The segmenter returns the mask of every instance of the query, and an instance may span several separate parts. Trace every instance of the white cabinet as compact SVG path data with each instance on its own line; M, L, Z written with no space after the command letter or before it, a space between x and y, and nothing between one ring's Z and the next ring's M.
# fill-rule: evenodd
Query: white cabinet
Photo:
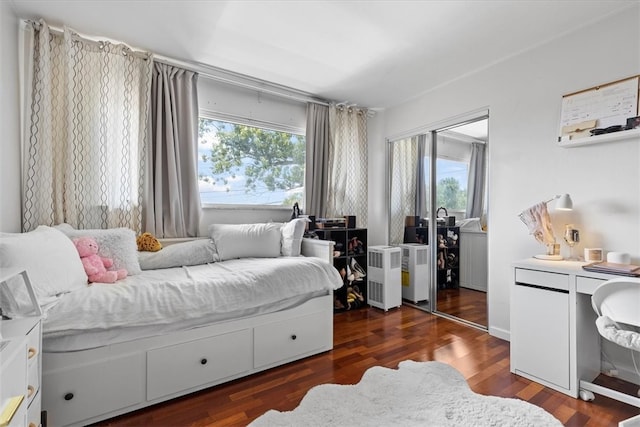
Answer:
M601 282L617 276L585 271L582 267L587 263L572 261L553 261L530 259L514 262L514 282L511 288L511 372L517 374L574 397L578 397L585 383L593 380L600 372L600 344L595 322L596 315L591 305L591 293Z
M512 362L516 373L528 375L553 384L564 389L569 389L570 363L569 344L569 305L568 276L553 273L533 272L517 269L515 285L512 289Z
M28 289L32 305L25 317L17 317L0 321L0 335L4 341L0 341L0 425L37 427L41 426L41 394L40 390L41 376L41 346L42 340L40 310L35 299L27 274L23 271L5 271L0 281L0 286L5 286L8 281L21 281Z
M480 231L466 231L460 230L460 286L466 288L486 292L488 288L488 260L487 233Z

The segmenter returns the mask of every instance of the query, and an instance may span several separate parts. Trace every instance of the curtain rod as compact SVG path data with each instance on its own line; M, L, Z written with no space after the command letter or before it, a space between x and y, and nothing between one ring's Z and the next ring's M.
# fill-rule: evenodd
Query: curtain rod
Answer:
M157 54L153 54L154 61L186 69L190 71L196 72L206 78L234 86L246 88L305 103L310 102L328 106L330 102L313 96L313 95L303 91L269 82L253 77L209 65L196 62L176 59ZM104 38L112 42L120 43L127 47L133 54L142 55L145 53L134 51L127 45L119 41L112 40ZM36 28L40 26L39 22L27 19L23 22ZM50 32L59 35L63 35L63 30L50 26L49 27ZM97 42L97 41L80 34L74 30L70 30L76 35L90 42Z
M311 102L327 106L330 104L328 101L317 98L308 93L282 85L277 84L239 73L197 62L191 61L179 60L159 55L154 55L154 60L162 63L187 69L198 73L206 78L227 84L254 90L265 93L306 103Z
M122 48L125 55L131 54L131 55L147 60L152 57L152 53L140 50L135 50L123 42L107 38L106 37L102 40L83 35L72 29L67 27L71 34L74 42L80 40L84 42L93 44L102 47L105 42L109 43ZM59 36L63 36L65 31L47 24L50 33ZM34 29L39 30L42 25L40 22L31 20L24 20L24 23L33 27Z

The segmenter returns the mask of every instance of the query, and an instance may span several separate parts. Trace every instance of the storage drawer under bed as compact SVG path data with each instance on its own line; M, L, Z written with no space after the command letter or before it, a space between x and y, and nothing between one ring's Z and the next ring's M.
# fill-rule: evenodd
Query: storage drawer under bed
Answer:
M252 369L252 329L245 329L211 337L151 350L147 352L147 400L151 400L221 380Z
M332 331L327 327L326 312L319 312L291 319L256 326L254 330L254 368L261 368L285 360L292 360L318 349L325 343L331 340L330 335Z

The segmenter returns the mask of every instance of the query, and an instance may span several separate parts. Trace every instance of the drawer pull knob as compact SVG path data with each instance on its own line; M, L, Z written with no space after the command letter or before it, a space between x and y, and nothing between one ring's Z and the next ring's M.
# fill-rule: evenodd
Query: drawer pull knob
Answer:
M29 427L37 427L35 423L31 422L30 422L28 426Z
M31 385L28 385L27 388L28 391L27 396L29 398L33 395L35 391L35 387Z
M292 340L296 340L297 339L297 335L296 334L292 334L291 337Z
M207 360L206 358L202 358L200 361L200 362L202 365L206 365L208 361Z
M36 348L32 347L29 347L28 350L28 359L32 359L35 355L36 357L37 352Z
M74 398L74 394L72 393L68 393L64 395L64 399L67 401L69 401L73 399Z

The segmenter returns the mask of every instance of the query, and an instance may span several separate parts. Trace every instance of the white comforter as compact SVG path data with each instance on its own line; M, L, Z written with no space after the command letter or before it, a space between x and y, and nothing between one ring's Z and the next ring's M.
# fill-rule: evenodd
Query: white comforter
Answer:
M223 319L225 313L241 313L283 300L338 289L342 284L341 277L333 266L321 259L308 257L283 257L279 258L248 258L188 267L146 271L113 284L94 284L86 288L63 295L57 303L47 311L43 329L44 337L59 337L92 331L96 332L121 328L132 328L173 323L206 317L216 312Z

